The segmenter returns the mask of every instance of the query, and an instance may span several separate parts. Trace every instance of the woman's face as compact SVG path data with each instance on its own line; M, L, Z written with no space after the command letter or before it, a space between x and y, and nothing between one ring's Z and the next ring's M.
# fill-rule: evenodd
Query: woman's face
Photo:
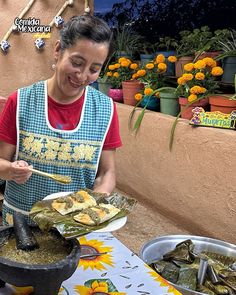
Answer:
M81 96L85 87L95 81L98 77L100 73L102 66L106 59L108 54L108 43L97 43L93 41L86 39L80 39L76 44L62 52L60 46L60 41L56 44L54 56L57 62L56 67L56 71L54 77L54 94L56 98L60 100L65 101L77 98Z

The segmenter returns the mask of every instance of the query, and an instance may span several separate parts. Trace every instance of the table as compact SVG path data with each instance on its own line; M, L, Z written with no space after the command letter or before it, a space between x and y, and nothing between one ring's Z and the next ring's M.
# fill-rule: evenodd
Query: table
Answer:
M104 295L165 295L182 295L178 291L144 263L136 254L131 251L110 233L91 233L79 238L82 251L82 255L86 253L106 253L99 256L94 256L85 258L81 258L77 269L69 279L63 282L60 291L58 295L91 295L95 294ZM32 290L32 287L14 287L7 284L4 288L0 289L0 295L29 295Z

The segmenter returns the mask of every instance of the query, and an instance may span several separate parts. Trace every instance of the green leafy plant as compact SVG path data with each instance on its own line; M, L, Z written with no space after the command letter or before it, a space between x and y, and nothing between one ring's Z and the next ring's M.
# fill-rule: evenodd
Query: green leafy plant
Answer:
M220 60L226 57L231 57L236 56L236 30L231 30L228 38L226 38L224 42L220 41L218 41L221 47L220 47L223 52L218 57L217 55L216 60Z
M134 53L139 51L142 47L141 44L143 44L143 37L136 33L129 25L126 24L121 27L116 29L114 32L114 45L116 54L121 55L125 52L126 52L131 58Z
M165 37L160 37L158 42L155 44L157 48L157 50L163 50L167 51L174 50L178 47L178 41L174 38L167 36L163 36Z

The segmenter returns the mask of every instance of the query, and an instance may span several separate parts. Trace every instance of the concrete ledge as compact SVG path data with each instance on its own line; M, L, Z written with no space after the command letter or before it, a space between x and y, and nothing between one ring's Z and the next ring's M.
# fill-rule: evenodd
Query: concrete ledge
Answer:
M236 163L236 131L215 128L197 127L190 126L187 120L180 119L176 129L175 138L172 153L168 148L170 131L174 117L150 111L146 111L139 133L135 136L128 129L128 117L133 107L117 103L123 147L117 150L117 187L128 194L136 197L141 203L167 218L185 231L195 234L221 239L236 244L236 204L235 200L236 192L236 175L235 171Z

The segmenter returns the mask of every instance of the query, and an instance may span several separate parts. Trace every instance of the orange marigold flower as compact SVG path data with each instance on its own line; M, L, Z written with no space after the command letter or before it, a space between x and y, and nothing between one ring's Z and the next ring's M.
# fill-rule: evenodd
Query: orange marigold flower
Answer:
M174 63L178 60L177 59L176 56L169 56L168 59L169 62Z
M167 67L168 66L164 63L159 63L158 65L158 69L162 71L166 71Z
M201 94L205 93L207 90L205 87L199 87L202 89L199 90Z
M205 78L205 74L201 72L198 72L198 74L197 72L195 76L196 80L204 80Z
M144 66L148 69L153 69L154 68L154 64L152 63L148 63Z
M186 81L183 77L179 77L177 81L177 82L179 85L183 85L187 82Z
M138 93L136 94L135 95L135 100L140 101L142 98L143 97L142 94Z
M138 70L136 74L137 74L138 77L141 77L146 75L146 70L142 69L143 70Z
M127 60L128 59L124 57L120 57L122 58L119 58L118 62L120 63Z
M213 67L211 71L211 74L214 76L221 76L223 73L223 69L221 67L217 66L215 67Z
M203 60L206 64L207 66L211 67L215 67L216 65L216 61L213 59L209 57L205 57L207 58L203 58Z
M129 67L130 63L126 60L125 60L120 63L122 67Z
M116 78L118 78L120 76L118 72L114 72L113 76Z
M152 88L145 88L144 90L144 94L148 96L150 96L152 94L153 90Z
M199 60L194 64L194 68L197 69L204 69L206 67L206 63L202 60Z
M109 65L108 68L110 70L114 70L115 69L115 65Z
M197 95L193 94L190 94L188 97L188 102L192 102L196 100L197 99Z
M190 81L195 77L190 73L184 73L182 76L185 81Z
M135 72L132 76L132 79L136 79L138 76Z
M188 63L184 65L184 70L190 72L194 69L194 63Z
M162 54L158 54L156 57L155 61L157 62L155 63L163 63L165 60L165 56Z
M110 77L114 74L110 71L109 72L108 71L106 75L109 77Z
M121 65L118 63L117 63L114 65L116 69L120 68Z
M190 88L190 93L193 94L197 94L202 93L202 87L199 86L197 85Z
M138 68L138 64L136 63L132 63L130 66L130 68L134 70Z

